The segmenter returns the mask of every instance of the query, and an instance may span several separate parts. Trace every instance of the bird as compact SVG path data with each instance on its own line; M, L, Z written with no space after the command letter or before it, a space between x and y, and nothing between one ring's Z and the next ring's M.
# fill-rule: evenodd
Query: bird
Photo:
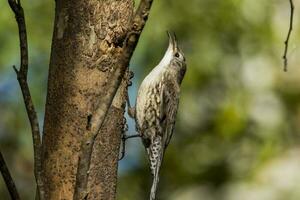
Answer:
M138 90L136 101L135 109L131 109L130 115L135 118L137 131L141 138L146 150L150 164L150 168L153 179L150 195L150 200L155 200L159 179L159 172L163 159L165 151L170 142L173 134L178 107L181 84L187 69L186 60L183 52L178 45L175 33L167 32L169 39L169 45L162 59L157 66L152 69L152 70L145 78L142 82Z

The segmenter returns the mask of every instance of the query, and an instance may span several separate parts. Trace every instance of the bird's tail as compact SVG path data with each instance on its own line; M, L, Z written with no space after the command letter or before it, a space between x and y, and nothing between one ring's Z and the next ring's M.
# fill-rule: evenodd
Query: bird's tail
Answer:
M163 158L164 150L162 143L162 138L159 136L157 136L154 140L152 144L150 145L149 150L150 166L153 177L153 179L150 196L150 200L155 200L156 196L156 193L159 181L159 172Z
M159 175L158 173L153 176L153 181L151 189L150 198L150 200L155 200L156 196L157 187L159 182ZM159 171L159 170L160 169L156 170Z

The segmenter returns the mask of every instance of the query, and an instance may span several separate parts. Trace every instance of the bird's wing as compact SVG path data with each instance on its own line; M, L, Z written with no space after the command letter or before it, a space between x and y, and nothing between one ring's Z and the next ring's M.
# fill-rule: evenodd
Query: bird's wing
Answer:
M174 128L175 127L175 123L177 111L179 99L179 91L177 91L177 87L173 83L169 82L162 88L162 97L161 101L162 105L161 114L161 124L163 137L163 141L165 145L165 149L167 147L172 137Z

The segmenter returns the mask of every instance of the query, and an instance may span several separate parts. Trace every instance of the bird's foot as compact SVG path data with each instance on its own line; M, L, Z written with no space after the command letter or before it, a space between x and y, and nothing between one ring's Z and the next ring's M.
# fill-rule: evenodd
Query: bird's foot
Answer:
M129 135L123 134L121 139L122 141L122 148L121 155L119 159L119 161L123 159L125 157L125 153L126 147L125 149L126 141L127 140L133 138L140 137L140 136L139 134Z

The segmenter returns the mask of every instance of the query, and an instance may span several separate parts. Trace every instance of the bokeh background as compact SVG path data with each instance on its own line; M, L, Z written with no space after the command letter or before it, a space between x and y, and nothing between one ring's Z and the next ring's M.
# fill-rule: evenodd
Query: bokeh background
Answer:
M147 73L158 63L167 47L166 29L175 31L187 58L188 70L182 86L182 92L176 127L172 142L167 151L161 172L161 179L159 191L159 199L168 200L300 200L300 194L300 58L300 24L299 20L300 0L294 0L296 8L294 28L290 43L288 72L283 72L282 55L289 22L289 0L284 0L175 0L154 1L150 17L131 63L131 68L136 74L129 92L133 102L138 86ZM20 91L12 65L19 63L19 53L17 27L12 13L6 1L0 1L0 147L11 170L23 199L33 199L34 191L32 144L29 125ZM29 83L40 121L43 122L47 77L54 13L54 1L45 1L32 0L22 1L27 21L30 60ZM118 200L140 200L147 199L151 181L144 149L139 139L133 139L127 143L127 155L120 163L119 172ZM0 177L0 199L10 199L1 177ZM135 129L133 121L129 120L129 134L134 134Z

